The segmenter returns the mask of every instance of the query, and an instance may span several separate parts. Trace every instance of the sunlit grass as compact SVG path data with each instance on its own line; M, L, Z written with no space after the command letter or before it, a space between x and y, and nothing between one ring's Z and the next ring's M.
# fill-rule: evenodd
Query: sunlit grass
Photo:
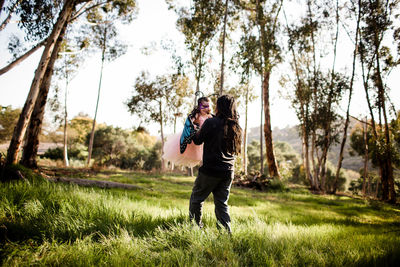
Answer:
M346 197L313 195L304 190L295 190L283 193L266 193L233 187L229 202L232 219L232 236L217 229L212 198L207 200L204 207L205 228L201 230L188 221L188 204L194 177L121 173L107 175L103 173L89 178L134 184L143 188L131 190L90 188L40 181L10 183L0 185L0 254L3 265L130 265L149 265L218 266L222 265L243 266L255 265L280 266L347 266L390 265L400 261L400 212L398 207Z

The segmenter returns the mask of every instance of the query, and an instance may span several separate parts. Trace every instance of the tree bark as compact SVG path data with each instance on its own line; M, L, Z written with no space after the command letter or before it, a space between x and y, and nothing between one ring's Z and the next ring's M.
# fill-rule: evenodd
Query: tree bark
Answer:
M18 152L19 152L21 143L24 137L25 132L33 110L35 101L36 101L43 78L52 53L54 49L55 43L59 36L65 23L67 22L73 11L75 4L75 0L66 0L64 6L50 35L48 39L43 53L37 69L26 101L14 131L8 150L6 164L13 164L17 163Z
M219 93L220 97L223 93L224 77L224 60L225 48L226 30L227 19L228 9L228 0L226 0L225 5L224 23L223 32L222 51L221 71L220 91Z
M367 118L366 119L364 129L364 144L365 150L364 159L363 178L363 189L362 187L364 198L366 195L366 179L368 174L367 170L368 166L368 144L367 133L368 129ZM368 184L368 187L370 187L370 184ZM369 191L369 188L368 189Z
M161 155L165 154L164 153L164 138L163 123L164 123L163 119L162 104L162 100L160 99L159 103L160 121L160 125L161 143ZM161 159L161 171L164 171L165 169L165 161L162 156ZM193 172L192 170L191 172Z
M98 93L97 98L95 111L90 138L89 142L88 153L87 166L89 166L91 161L93 146L94 139L94 135L96 124L96 122L98 107L100 96L102 80L104 64L105 59L106 43L106 38L104 41L104 43L102 49L102 59L100 75L99 82ZM107 36L107 32L105 30L104 36L105 39Z
M27 130L23 151L21 162L21 164L29 168L35 169L38 167L36 159L39 145L39 136L42 128L45 109L48 94L51 83L53 73L54 69L54 65L57 59L58 55L65 32L68 23L65 23L63 28L58 39L57 40L44 76L39 92L37 99L36 98L34 109L29 122L29 126Z
M68 120L67 105L68 87L69 81L68 83L68 78L67 69L66 71L66 81L65 94L64 113L64 135L63 150L63 154L64 166L67 167L69 166L68 153L68 140L67 136Z
M263 144L263 126L264 122L263 117L264 110L263 95L263 75L261 75L261 95L260 100L261 104L260 115L260 174L263 175L264 173L264 161Z
M244 129L243 146L243 169L244 175L247 175L247 141L248 121L248 109L249 95L249 91L248 84L246 88L245 111L245 125Z
M266 156L268 167L270 177L276 177L280 179L280 175L276 161L274 153L272 135L271 122L270 115L269 92L269 86L270 72L265 72L263 84L264 106L264 111L265 121L264 130L266 150Z

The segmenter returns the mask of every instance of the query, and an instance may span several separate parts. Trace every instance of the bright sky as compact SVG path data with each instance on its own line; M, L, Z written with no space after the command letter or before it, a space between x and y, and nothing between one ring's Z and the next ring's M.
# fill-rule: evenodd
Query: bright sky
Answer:
M171 64L168 54L160 49L149 56L143 55L140 49L153 43L159 44L161 39L173 39L180 50L184 47L183 38L176 28L176 16L174 11L168 10L164 0L138 0L139 10L138 17L128 26L124 26L121 30L121 39L129 44L128 52L118 59L105 65L97 121L101 123L128 128L138 127L139 123L138 119L130 115L123 103L131 96L135 79L142 70L147 70L153 76L170 72ZM100 55L93 55L82 65L79 73L69 85L68 93L68 104L69 120L81 112L94 116L100 71ZM6 74L0 76L0 105L10 105L14 107L22 107L26 99L42 50L38 50L34 55ZM282 128L288 125L294 125L298 122L289 102L281 97L277 90L282 90L277 82L281 73L287 71L286 67L282 66L276 69L275 74L272 78L271 89L271 117L272 127ZM365 97L362 90L358 90L355 95L351 114L357 116L366 112ZM391 74L392 79L387 83L392 86L391 97L398 109L400 102L400 90L395 90L400 82L400 73L398 69ZM249 115L249 127L254 127L260 125L260 105L258 99L250 106ZM7 51L6 29L0 36L0 66L4 66L9 58ZM340 58L348 59L352 49L342 49ZM146 126L153 135L158 135L158 125ZM259 93L260 89L259 78L257 78L254 86ZM171 133L173 129L171 124L167 129L167 133ZM244 114L241 118L243 127Z

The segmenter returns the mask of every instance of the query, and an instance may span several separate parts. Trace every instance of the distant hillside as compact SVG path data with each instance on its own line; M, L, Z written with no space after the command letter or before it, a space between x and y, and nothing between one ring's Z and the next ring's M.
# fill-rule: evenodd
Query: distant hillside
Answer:
M279 141L289 143L300 155L302 152L302 146L301 139L299 135L298 127L294 126L290 127L289 126L282 129L276 128L273 129L273 138L274 142ZM349 136L351 132L352 127L356 124L356 120L351 120L350 125L348 131L348 136L345 148L344 159L342 165L343 168L350 169L358 172L363 166L363 161L362 157L356 156L349 156L349 149L350 148L349 141ZM340 149L340 144L335 144L337 145L332 146L328 154L328 160L332 162L336 166L338 161ZM260 127L254 127L249 130L249 142L254 140L259 141L260 131Z

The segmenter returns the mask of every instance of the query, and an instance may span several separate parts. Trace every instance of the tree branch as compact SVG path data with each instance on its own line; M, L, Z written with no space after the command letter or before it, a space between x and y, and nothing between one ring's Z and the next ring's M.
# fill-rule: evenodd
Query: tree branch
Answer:
M0 76L5 73L12 69L35 52L46 43L47 39L47 38L32 48L24 54L16 59L12 62L0 70Z
M2 23L0 26L0 31L2 31L10 21L14 11L15 11L15 9L19 4L22 1L20 0L18 1L17 1L9 11L9 13L7 17ZM2 0L0 4L0 12L1 14L1 10L4 4L4 0Z

